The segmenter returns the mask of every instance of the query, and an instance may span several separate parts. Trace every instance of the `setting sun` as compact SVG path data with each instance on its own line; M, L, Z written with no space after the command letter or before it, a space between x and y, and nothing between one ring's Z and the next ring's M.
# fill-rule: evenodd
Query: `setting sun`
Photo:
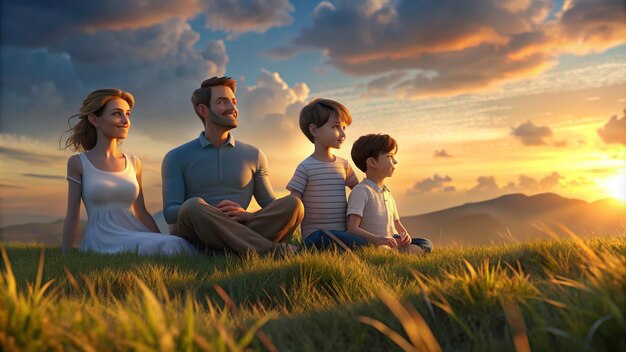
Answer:
M608 178L603 182L603 186L607 194L614 198L618 199L622 201L626 202L626 171L622 171L616 175Z

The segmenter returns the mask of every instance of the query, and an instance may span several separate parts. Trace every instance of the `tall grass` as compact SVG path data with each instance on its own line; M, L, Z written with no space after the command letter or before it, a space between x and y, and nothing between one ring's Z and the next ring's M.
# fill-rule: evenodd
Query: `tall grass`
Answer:
M246 349L292 351L344 350L349 351L380 350L569 350L589 351L626 350L626 290L626 237L600 238L585 241L574 239L471 248L442 248L427 256L403 254L369 248L349 254L334 252L308 252L298 256L275 258L251 254L247 256L177 257L140 257L126 253L114 256L79 253L61 254L58 248L33 245L11 244L2 249L3 262L0 280L0 345L3 350L40 350L237 351Z

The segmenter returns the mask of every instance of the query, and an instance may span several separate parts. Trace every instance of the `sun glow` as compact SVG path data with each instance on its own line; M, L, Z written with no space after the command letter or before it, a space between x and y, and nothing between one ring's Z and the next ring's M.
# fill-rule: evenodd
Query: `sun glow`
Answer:
M626 203L626 171L622 171L617 174L604 180L603 186L607 194L612 197L622 201Z

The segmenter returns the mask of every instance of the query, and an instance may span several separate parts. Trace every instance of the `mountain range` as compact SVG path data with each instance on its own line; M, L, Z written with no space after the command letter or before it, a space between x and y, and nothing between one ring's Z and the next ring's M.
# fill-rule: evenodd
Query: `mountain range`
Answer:
M554 193L545 193L530 196L522 194L510 194L484 201L465 204L455 207L420 215L403 217L402 222L412 236L430 238L436 246L445 245L480 245L516 241L525 241L553 236L564 236L568 230L583 238L595 235L626 235L626 204L612 199L606 199L590 203L582 200L565 198ZM36 242L55 245L60 244L63 224L63 219L47 223L32 223L9 226L0 229L0 241L11 242ZM163 233L167 227L160 211L154 217ZM81 235L86 224L83 220L81 224Z
M510 194L481 202L471 203L425 214L401 218L402 222L412 236L429 238L437 245L453 245L458 244L477 245L517 241L524 241L555 236L567 236L568 231L580 237L588 237L596 235L626 235L626 205L614 199L605 199L590 203L576 199L568 199L553 193L544 193L531 196L520 194Z

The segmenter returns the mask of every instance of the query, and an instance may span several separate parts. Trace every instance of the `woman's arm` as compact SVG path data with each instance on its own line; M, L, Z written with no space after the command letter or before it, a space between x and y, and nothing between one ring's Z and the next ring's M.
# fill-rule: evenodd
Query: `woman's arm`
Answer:
M62 241L61 246L64 253L72 249L78 233L80 220L80 205L82 193L82 187L80 183L82 183L82 166L78 155L74 155L68 159L67 167L68 187L68 201L66 214L63 227Z
M354 214L349 214L347 221L347 228L348 232L376 245L386 245L394 249L397 245L395 238L391 237L384 237L378 236L361 228L360 226L362 218L361 216Z
M146 209L143 195L142 184L142 170L141 163L139 159L134 156L135 164L136 176L139 187L139 194L133 205L133 210L136 216L140 221L143 224L151 231L157 233L161 233L156 223L150 213Z

